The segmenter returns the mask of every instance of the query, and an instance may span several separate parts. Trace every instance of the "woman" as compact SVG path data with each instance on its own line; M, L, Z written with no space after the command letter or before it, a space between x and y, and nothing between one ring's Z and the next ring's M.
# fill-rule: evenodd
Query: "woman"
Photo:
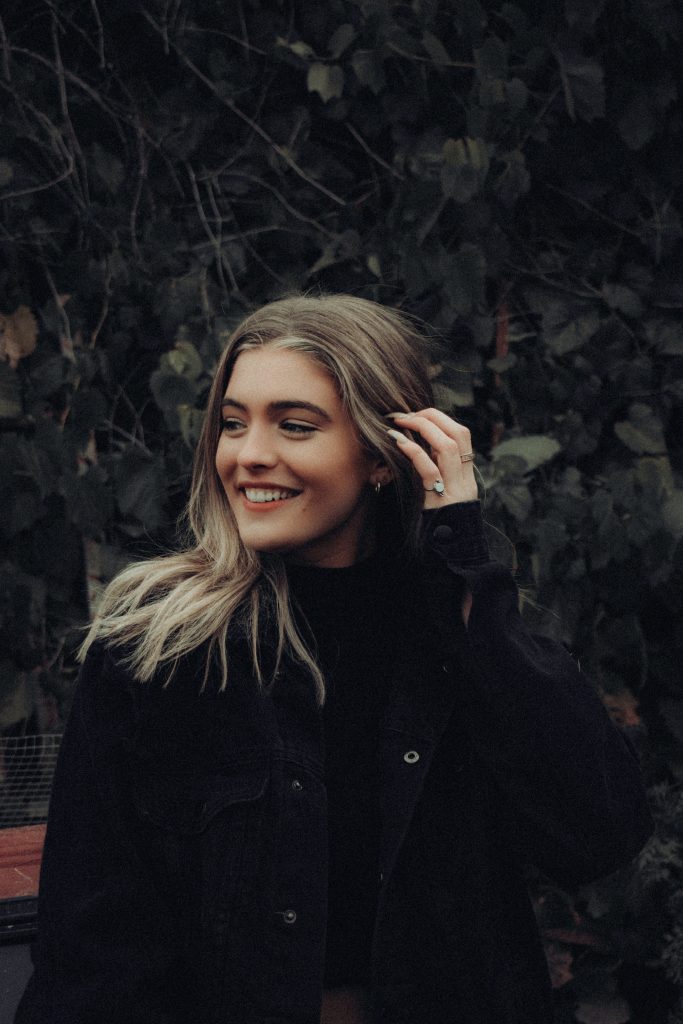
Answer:
M565 650L529 635L519 616L515 586L507 570L489 560L483 534L468 430L435 408L413 327L397 313L349 295L284 299L252 313L233 333L217 369L197 454L189 514L195 542L179 554L131 566L112 583L85 644L87 655L61 750L44 853L35 971L17 1015L17 1024L401 1024L549 1024L552 1014L548 976L522 872L529 861L566 886L610 872L637 853L651 830L636 758Z

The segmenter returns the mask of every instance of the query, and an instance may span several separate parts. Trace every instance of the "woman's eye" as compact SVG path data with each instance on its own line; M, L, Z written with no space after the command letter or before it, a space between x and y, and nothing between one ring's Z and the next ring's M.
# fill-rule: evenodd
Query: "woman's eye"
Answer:
M222 427L223 431L228 432L234 432L242 428L245 425L240 421L236 419L228 418L222 420Z
M308 434L316 431L317 428L309 424L301 423L290 421L285 421L281 423L281 428L287 432L294 434Z

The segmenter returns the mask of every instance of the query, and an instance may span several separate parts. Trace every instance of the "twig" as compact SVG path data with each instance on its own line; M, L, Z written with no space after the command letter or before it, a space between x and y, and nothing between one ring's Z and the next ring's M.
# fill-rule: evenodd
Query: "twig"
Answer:
M277 189L269 183L256 175L252 175L237 171L228 171L224 172L229 176L242 178L260 186L270 192L295 219L308 224L327 237L331 239L336 237L336 234L325 227L318 221L305 215L291 205L284 195Z
M222 94L213 83L176 44L172 42L173 48L181 60L217 98L224 105L237 117L245 123L269 145L273 150L294 172L311 186L341 207L347 206L345 201L309 175L264 129L230 99ZM147 11L143 10L142 13L145 18L159 34L162 34L159 26Z
M449 67L472 70L476 69L476 63L445 61L434 60L432 57L425 57L413 54L400 48L395 43L387 43L388 48L397 54L412 61L435 65L436 66Z
M11 82L11 77L9 55L9 45L3 22L0 15L0 42L2 46L2 70L3 76L7 82Z
M247 51L255 53L262 56L270 56L268 51L261 49L233 34L222 30L207 29L196 25L189 25L185 30L190 33L197 33L214 35L226 38L235 43L244 47Z
M194 171L189 162L184 162L190 181L196 209L207 236L214 251L215 260L220 281L223 290L227 293L229 290L227 286L223 272L223 266L221 248L220 244L210 225L209 225L199 191ZM220 229L220 217L218 228Z
M55 178L50 180L39 185L12 191L0 195L0 202L11 199L40 192L50 188L58 184L70 176L74 170L74 162L73 155L69 153L69 166Z
M551 184L546 184L546 188L579 205L595 216L619 230L641 240L641 233L629 227L609 216L603 213L587 202L579 197L573 195L558 187Z
M68 316L65 309L65 304L61 301L55 285L54 280L49 269L45 263L43 263L44 272L52 294L53 300L57 308L64 327L65 336L69 343L73 345L70 323Z
M373 151L361 135L351 124L347 122L346 127L351 134L361 146L366 153L376 162L395 177L402 181L406 179L398 170L387 163L377 153Z
M99 63L100 69L104 70L106 65L104 47L104 33L102 21L98 9L96 0L91 0L91 6L97 26L98 38L98 43Z

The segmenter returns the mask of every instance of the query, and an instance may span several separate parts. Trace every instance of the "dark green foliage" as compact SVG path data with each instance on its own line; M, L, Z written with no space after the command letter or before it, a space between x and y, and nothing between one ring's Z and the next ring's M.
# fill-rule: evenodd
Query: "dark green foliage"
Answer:
M0 722L4 728L26 720L35 681L63 696L63 640L87 614L85 574L107 576L120 561L173 543L213 365L231 325L250 307L295 287L350 291L411 310L434 326L438 400L472 428L486 499L496 553L518 566L530 622L566 642L600 686L613 713L638 736L640 702L650 730L648 761L661 830L636 871L571 898L539 887L539 914L551 934L562 1020L625 1021L646 1024L665 1021L683 975L683 903L677 891L681 868L683 745L682 679L683 389L680 48L681 16L676 0L560 1L416 0L410 5L378 0L240 0L129 0L123 3L30 0L5 6L0 27L0 214L2 339L0 343L0 594ZM621 963L670 980L641 1009Z

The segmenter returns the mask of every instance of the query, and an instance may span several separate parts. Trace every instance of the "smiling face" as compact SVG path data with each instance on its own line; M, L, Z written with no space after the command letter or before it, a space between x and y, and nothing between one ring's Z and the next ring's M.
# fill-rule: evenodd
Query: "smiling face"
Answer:
M348 566L369 552L373 545L370 520L373 484L388 481L386 467L365 450L327 372L311 358L298 350L268 346L239 353L226 388L222 408L223 426L215 457L216 468L245 546L260 551L279 552L291 559L325 567Z

